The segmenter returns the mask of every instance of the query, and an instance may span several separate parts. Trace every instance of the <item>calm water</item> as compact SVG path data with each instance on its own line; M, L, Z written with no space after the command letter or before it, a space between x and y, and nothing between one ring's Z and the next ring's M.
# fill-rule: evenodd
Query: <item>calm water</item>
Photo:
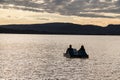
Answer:
M118 36L82 36L68 35L70 36L64 35L31 35L11 34L0 34L0 80L120 80L120 37ZM84 44L87 54L88 53L90 57L89 59L70 59L63 57L63 54L66 50L69 44L72 44L74 48L75 48L79 49L82 44Z

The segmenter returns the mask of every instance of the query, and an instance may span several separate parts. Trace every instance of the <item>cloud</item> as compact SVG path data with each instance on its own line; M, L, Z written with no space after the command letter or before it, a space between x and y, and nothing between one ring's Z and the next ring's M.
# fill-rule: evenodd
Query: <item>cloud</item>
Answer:
M120 0L0 0L1 6L1 8L12 8L10 7L17 9L27 10L39 12L57 13L58 13L62 15L68 15L79 16L98 17L104 17L113 18L110 16L106 16L102 15L104 16L97 14L99 15L95 14L81 14L81 12L98 12L113 13L120 13ZM12 4L14 6L9 6Z
M84 17L88 17L97 18L116 18L116 17L104 15L98 14L85 13L80 13L80 16Z

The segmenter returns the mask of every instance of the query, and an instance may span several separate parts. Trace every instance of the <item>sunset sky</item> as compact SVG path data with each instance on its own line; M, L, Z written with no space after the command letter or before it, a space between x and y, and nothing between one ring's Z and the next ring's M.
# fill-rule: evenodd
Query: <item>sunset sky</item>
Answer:
M0 25L7 24L30 24L43 23L60 22L82 24L91 24L96 25L105 26L109 24L120 24L120 0L0 0Z

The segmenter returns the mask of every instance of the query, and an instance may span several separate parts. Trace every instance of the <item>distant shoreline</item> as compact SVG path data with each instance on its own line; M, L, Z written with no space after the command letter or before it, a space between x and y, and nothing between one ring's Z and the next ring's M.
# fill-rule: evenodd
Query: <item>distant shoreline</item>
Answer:
M16 34L27 35L62 35L71 36L69 35L78 36L120 36L120 35L86 35L76 34L78 35L74 34L30 34L18 33L0 33L1 34L7 34L5 35L10 34L14 34L18 35Z
M15 34L40 34L55 35L115 35L119 36L120 34L120 25L108 25L107 27L103 27L92 25L81 25L69 23L48 23L46 24L41 24L25 25L4 25L0 26L0 33Z

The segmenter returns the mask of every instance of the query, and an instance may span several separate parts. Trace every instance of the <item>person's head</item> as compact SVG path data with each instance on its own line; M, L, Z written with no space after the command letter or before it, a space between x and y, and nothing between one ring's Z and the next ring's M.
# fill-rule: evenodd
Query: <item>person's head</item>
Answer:
M69 48L72 48L72 45L70 43Z
M83 44L81 47L82 48L84 48Z

